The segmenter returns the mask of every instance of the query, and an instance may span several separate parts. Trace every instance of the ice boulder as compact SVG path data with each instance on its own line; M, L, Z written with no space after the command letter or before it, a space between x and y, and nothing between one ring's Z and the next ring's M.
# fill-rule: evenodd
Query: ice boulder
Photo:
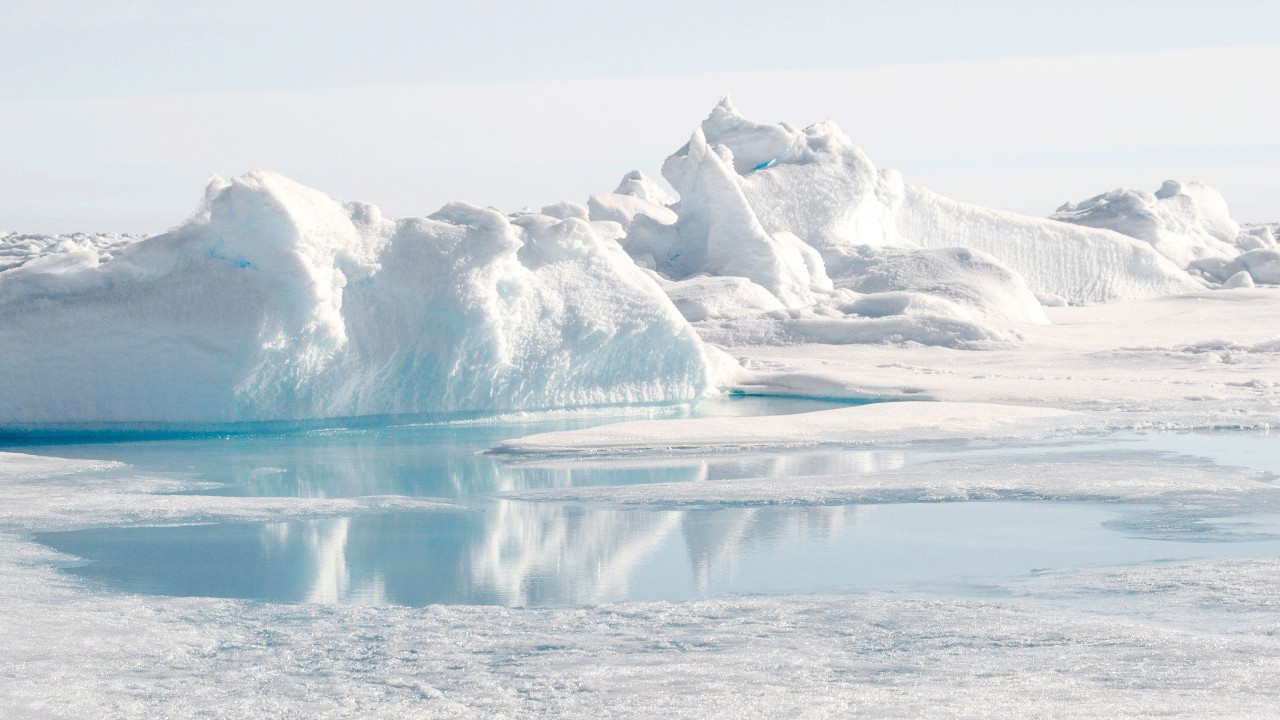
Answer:
M1228 276L1243 272L1247 273L1255 283L1268 284L1280 284L1280 250L1266 249L1258 249L1246 252L1233 259L1226 267Z
M1056 220L1091 227L1109 229L1145 241L1180 267L1187 267L1194 261L1210 257L1232 257L1239 252L1235 244L1241 233L1241 227L1231 219L1226 202L1217 191L1199 182L1185 182L1167 181L1154 193L1138 190L1116 189L1077 203L1066 203L1051 217Z
M820 122L801 130L787 123L769 124L757 123L742 116L725 96L700 126L709 143L726 148L731 153L745 198L767 232L790 232L821 253L844 246L893 244L897 241L895 218L903 198L903 181L897 171L879 170L833 121Z
M189 221L165 234L104 252L92 249L42 255L0 274L0 425L126 421L200 423L453 411L526 409L692 399L712 388L715 359L648 273L637 267L616 243L598 237L580 205L510 218L494 210L453 203L429 218L387 219L373 205L340 201L277 175L256 171L228 182L212 181L203 204Z

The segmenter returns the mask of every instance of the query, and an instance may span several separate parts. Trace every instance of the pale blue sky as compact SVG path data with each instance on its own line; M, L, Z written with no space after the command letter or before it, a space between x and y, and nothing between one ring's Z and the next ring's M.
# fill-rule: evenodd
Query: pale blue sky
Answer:
M900 168L909 180L965 200L1036 214L1118 185L1155 188L1166 178L1201 179L1220 188L1243 220L1280 220L1280 42L1280 2L1085 2L1045 4L904 2L680 3L432 3L218 2L173 9L169 2L57 3L6 0L0 14L0 229L29 231L110 230L157 231L180 221L197 202L207 173L235 174L256 166L277 170L336 195L373 201L392 214L427 214L451 198L515 209L609 190L632 167L655 173L665 155L680 146L722 92L730 92L747 115L800 124L833 116L878 164Z

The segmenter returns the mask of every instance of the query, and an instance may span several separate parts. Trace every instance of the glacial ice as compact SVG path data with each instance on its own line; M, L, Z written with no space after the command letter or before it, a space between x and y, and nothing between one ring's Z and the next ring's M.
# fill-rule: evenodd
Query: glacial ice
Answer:
M559 206L510 218L496 211L454 202L429 218L385 219L374 205L340 201L271 173L256 171L227 182L215 178L194 217L168 233L107 251L90 243L70 251L40 255L0 275L0 424L148 421L191 423L455 411L523 409L692 399L714 387L714 357L650 277L584 219L585 207Z

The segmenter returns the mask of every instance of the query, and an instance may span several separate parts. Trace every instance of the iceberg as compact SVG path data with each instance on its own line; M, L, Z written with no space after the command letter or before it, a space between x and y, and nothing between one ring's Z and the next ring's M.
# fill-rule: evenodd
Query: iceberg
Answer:
M92 243L28 259L0 273L0 423L7 425L140 422L210 423L439 412L521 410L608 404L690 400L715 388L719 354L705 346L655 281L602 232L617 224L587 222L582 205L508 216L496 211L453 202L428 218L387 219L371 204L340 201L270 172L255 171L229 181L213 178L201 205L189 220L163 235L121 245Z
M656 269L676 280L701 272L744 276L771 291L789 307L805 303L850 272L844 258L867 247L895 247L909 250L967 248L1007 268L1030 292L1076 304L1151 297L1200 289L1202 285L1150 245L1121 233L967 205L906 183L898 171L879 168L830 120L799 129L787 123L761 124L743 117L726 96L703 122L691 141L668 159L662 173L682 197L672 208L679 217L673 224L636 219L624 243L633 256L653 258ZM730 248L723 235L745 238Z
M879 168L830 120L801 129L787 123L763 124L742 116L725 96L687 142L666 160L661 172L680 197L672 200L654 181L635 171L626 176L614 194L592 196L587 206L590 220L615 222L624 230L619 241L637 263L655 273L680 310L706 340L722 345L908 342L962 348L1004 346L1018 342L1021 326L1048 323L1042 307L1147 298L1203 289L1205 284L1148 243L1117 230L1025 216L960 203L906 183L897 171Z
M666 159L661 172L680 197L671 200L654 181L635 171L626 176L614 194L592 196L587 206L590 220L615 222L624 230L619 241L638 264L652 271L704 339L722 345L908 342L962 348L1005 346L1018 341L1021 326L1047 324L1043 306L1139 299L1203 289L1204 284L1145 242L1120 232L965 205L906 183L896 170L877 168L832 120L800 129L787 123L763 124L742 116L725 96L684 145Z

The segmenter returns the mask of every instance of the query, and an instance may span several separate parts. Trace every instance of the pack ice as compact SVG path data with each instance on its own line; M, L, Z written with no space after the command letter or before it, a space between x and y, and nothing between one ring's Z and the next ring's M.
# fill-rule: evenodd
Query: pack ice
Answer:
M655 282L599 231L616 232L616 226L534 213L513 216L454 202L428 218L386 219L374 205L340 201L271 173L256 171L228 182L213 179L195 216L168 233L130 244L84 242L30 257L0 274L0 420L4 424L136 421L213 422L473 410L523 409L692 399L714 386L710 353Z

